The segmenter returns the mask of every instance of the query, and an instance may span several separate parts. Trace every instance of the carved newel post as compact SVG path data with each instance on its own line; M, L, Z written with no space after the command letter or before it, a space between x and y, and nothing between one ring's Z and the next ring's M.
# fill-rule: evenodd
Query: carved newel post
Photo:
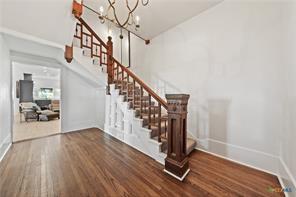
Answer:
M108 80L108 84L114 83L113 82L113 58L112 60L113 56L113 46L112 37L110 36L108 36L107 47L107 68Z
M106 90L106 94L110 95L110 84L114 83L113 82L113 58L112 60L113 56L113 46L112 37L110 36L108 36L107 47L107 82L108 84Z
M168 149L167 156L165 160L165 172L173 176L179 180L182 181L189 172L189 161L186 152L187 130L187 107L189 95L183 94L167 94L166 97L168 105Z

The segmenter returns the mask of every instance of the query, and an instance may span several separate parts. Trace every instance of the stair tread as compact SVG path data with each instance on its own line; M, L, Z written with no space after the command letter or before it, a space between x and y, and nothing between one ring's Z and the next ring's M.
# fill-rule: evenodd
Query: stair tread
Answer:
M196 140L193 139L189 137L187 139L187 145L186 143L187 148L194 145L195 147L196 143Z
M142 113L141 116L142 114L142 119L148 119L148 113ZM165 114L163 117L161 114L161 119L164 120L165 118ZM153 113L151 113L151 119L155 118L153 117ZM155 117L158 118L158 113L157 114L156 112Z
M196 140L193 139L188 137L187 139L186 148L187 156L189 154L194 150L197 143Z
M148 108L149 107L154 108L158 108L158 106L152 105L148 106L147 104L146 106L144 105L143 104L142 108ZM141 106L139 105L135 105L135 109L140 109Z
M158 130L158 123L150 123L149 126L150 124L150 129L153 130ZM165 127L166 129L167 125L165 125L165 122L161 122L161 127L163 131ZM148 128L148 125L143 126L146 128Z
M137 86L136 89L132 89L134 88L128 90L126 89L120 90L123 92L130 92L128 91L133 92L139 92L139 90L140 90ZM137 96L139 96L138 94Z
M128 82L121 83L123 82L114 81L114 83L118 86L126 86L128 83L128 85L132 85L134 83L130 82L126 83Z
M193 139L189 137L187 139L186 145L186 149L187 155L191 153L194 149L196 145L196 140ZM162 143L167 143L167 139L163 138L161 139L162 141ZM166 147L164 150L161 151L167 154L167 149ZM158 136L156 136L151 139L158 140Z

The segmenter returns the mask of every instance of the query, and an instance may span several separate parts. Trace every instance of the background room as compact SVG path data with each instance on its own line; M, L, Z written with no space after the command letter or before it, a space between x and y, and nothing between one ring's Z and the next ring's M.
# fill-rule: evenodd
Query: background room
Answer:
M13 142L23 140L55 134L60 132L60 96L61 92L60 85L60 70L58 69L41 66L24 64L23 63L13 62L13 101L14 115L13 138Z

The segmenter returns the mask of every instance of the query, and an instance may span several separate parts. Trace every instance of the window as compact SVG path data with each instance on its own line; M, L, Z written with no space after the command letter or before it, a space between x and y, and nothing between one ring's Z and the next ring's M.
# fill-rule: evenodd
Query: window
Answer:
M41 99L45 99L49 100L54 98L53 89L54 88L40 88L40 91L38 93L39 98Z

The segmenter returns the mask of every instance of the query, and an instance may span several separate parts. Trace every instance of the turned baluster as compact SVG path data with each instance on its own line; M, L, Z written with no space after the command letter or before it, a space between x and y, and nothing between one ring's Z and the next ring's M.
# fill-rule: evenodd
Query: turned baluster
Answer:
M164 134L167 139L167 120L164 121L165 126L164 129L165 129L165 133Z
M142 118L143 108L143 88L141 85L140 92L140 118Z
M78 36L78 22L76 25L75 32L75 36Z
M127 90L127 97L129 97L129 90L130 92L129 83L129 75L127 73L127 84L126 82Z
M81 23L80 34L80 48L83 48L83 32L82 34L83 30L83 26Z
M161 105L162 104L158 103L158 142L161 142Z
M148 100L148 129L151 129L151 96L149 93Z
M153 120L155 124L156 122L156 113L155 115L156 111L156 107L154 105L153 108ZM151 105L151 107L152 107L152 106Z
M121 83L121 88L123 91L124 87L124 80L122 78ZM121 72L121 78L123 75L123 70L121 66L121 70L122 74Z
M86 45L84 46L88 46L88 35L86 35Z
M116 65L116 77L117 79L116 84L119 84L119 80L118 82L119 78L119 67L117 63Z
M136 95L135 84L135 79L133 79L133 109L135 109L135 100L136 96L135 93Z
M91 34L91 42L90 40L91 44L91 58L93 58L93 36Z
M124 79L123 81L124 75L124 71L122 67L121 68L121 79L122 83L121 88L122 92L124 89L124 84L123 86L124 83Z
M112 69L112 75L115 77L116 72L115 69ZM113 68L115 68L115 61L113 64Z
M99 56L100 63L100 66L102 66L102 57L103 59L102 54L102 45L98 46L100 47L100 53L99 51L100 55L99 54L100 58Z

